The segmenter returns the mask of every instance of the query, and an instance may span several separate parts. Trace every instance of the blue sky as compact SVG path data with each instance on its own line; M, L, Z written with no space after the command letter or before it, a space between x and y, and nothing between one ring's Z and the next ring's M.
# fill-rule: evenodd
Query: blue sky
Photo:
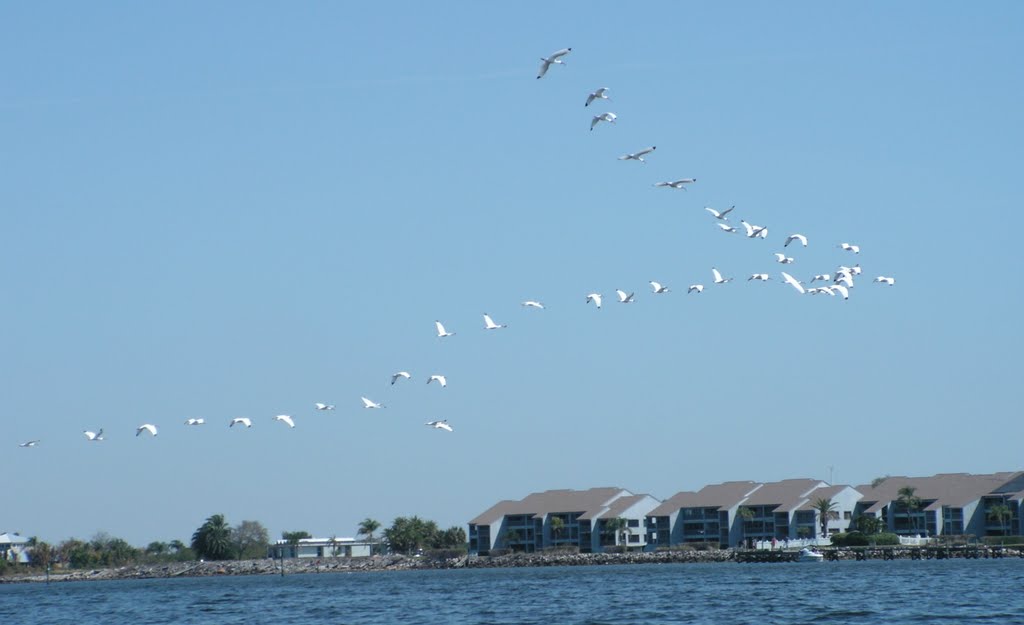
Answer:
M272 533L303 528L317 535L353 536L360 519L414 514L459 526L496 501L546 489L616 485L661 497L723 480L813 477L858 484L880 475L1019 470L1022 421L1015 394L1021 350L1019 264L1023 9L1019 3L706 4L665 2L534 5L383 3L145 3L8 4L0 21L0 197L3 450L0 467L8 483L0 527L53 541L105 531L137 543L187 537L209 514L262 521ZM848 301L800 295L779 281L783 269L803 280L858 262L865 268ZM703 208L732 206L732 218L770 227L767 241L721 233ZM792 231L810 238L787 268L773 260ZM540 57L566 46L574 51L537 81ZM617 156L658 145L646 164L617 161ZM652 186L682 176L698 178L686 192ZM588 131L592 114L615 111L619 122ZM583 107L588 92L604 85L613 100ZM156 439L133 436L144 421L161 427ZM107 441L89 445L80 432L103 427ZM616 288L638 293L632 306L613 303ZM453 423L454 435L423 427L439 417ZM226 428L236 415L254 419L251 431ZM458 334L442 341L433 334L437 318ZM404 368L414 379L391 388L389 374ZM600 312L583 301L594 290L607 296ZM423 383L432 372L448 375L446 389ZM509 328L485 333L484 311ZM712 265L737 281L712 286ZM673 292L654 297L647 281L665 282ZM294 431L271 420L281 412L295 416ZM360 395L385 403L385 410L363 410ZM870 283L876 274L896 277L893 288ZM773 275L767 285L745 281L755 271ZM862 246L857 257L835 247L843 241ZM525 298L544 301L544 311L522 309ZM200 429L181 425L188 416L207 419ZM334 412L315 412L317 400L338 405Z

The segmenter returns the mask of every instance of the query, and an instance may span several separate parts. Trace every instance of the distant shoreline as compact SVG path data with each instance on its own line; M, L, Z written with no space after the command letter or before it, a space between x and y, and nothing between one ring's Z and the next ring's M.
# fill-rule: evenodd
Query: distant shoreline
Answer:
M414 570L438 570L472 568L536 568L556 566L584 566L632 564L713 563L737 562L737 552L733 550L680 551L626 553L568 553L512 554L492 557L482 556L447 558L415 557L395 555L358 558L286 559L284 563L284 575L320 573L346 573ZM165 563L132 565L112 568L64 570L49 573L49 582L99 581L137 579L158 579L255 575L281 575L282 561L265 558L255 560ZM1005 547L998 557L999 548L983 547L976 550L974 557L989 558L999 557L1024 558L1024 547ZM8 575L0 578L0 584L15 583L39 583L48 581L45 574L33 573ZM890 559L932 559L914 557L915 546L889 549ZM852 549L827 550L838 560L858 560L858 551ZM880 559L877 554L869 559Z

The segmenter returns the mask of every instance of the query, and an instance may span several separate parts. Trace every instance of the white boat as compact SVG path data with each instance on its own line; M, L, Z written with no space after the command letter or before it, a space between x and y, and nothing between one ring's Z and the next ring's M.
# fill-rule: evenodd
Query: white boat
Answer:
M806 548L801 549L797 556L796 561L799 562L819 562L823 561L824 557L821 553L805 547Z

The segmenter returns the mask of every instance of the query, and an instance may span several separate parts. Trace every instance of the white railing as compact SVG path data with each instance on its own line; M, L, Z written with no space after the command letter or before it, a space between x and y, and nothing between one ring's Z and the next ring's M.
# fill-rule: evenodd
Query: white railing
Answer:
M919 546L929 544L935 540L933 538L923 537L918 535L911 537L899 536L900 545Z
M776 540L774 547L775 550L822 546L828 546L832 544L830 538L823 538L794 539L784 540ZM764 540L755 542L754 549L767 550L772 550L773 546L771 540Z

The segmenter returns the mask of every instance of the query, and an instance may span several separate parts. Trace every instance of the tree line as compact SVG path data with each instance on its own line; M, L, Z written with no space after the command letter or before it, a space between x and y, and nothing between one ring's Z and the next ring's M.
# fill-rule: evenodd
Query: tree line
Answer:
M194 532L188 544L178 540L150 542L145 548L133 546L123 539L101 532L88 541L72 538L54 545L31 537L28 546L29 565L35 569L55 565L76 569L203 560L257 559L267 557L270 540L267 529L258 521L244 520L234 526L230 525L222 513L209 516ZM381 523L371 518L364 519L359 525L357 535L372 544L373 553L415 554L423 550L445 549L465 550L467 546L466 531L457 525L442 531L435 522L414 516L397 518L377 537L376 533L381 529ZM281 539L296 546L301 539L312 537L306 530L283 531ZM11 564L0 557L0 574Z

